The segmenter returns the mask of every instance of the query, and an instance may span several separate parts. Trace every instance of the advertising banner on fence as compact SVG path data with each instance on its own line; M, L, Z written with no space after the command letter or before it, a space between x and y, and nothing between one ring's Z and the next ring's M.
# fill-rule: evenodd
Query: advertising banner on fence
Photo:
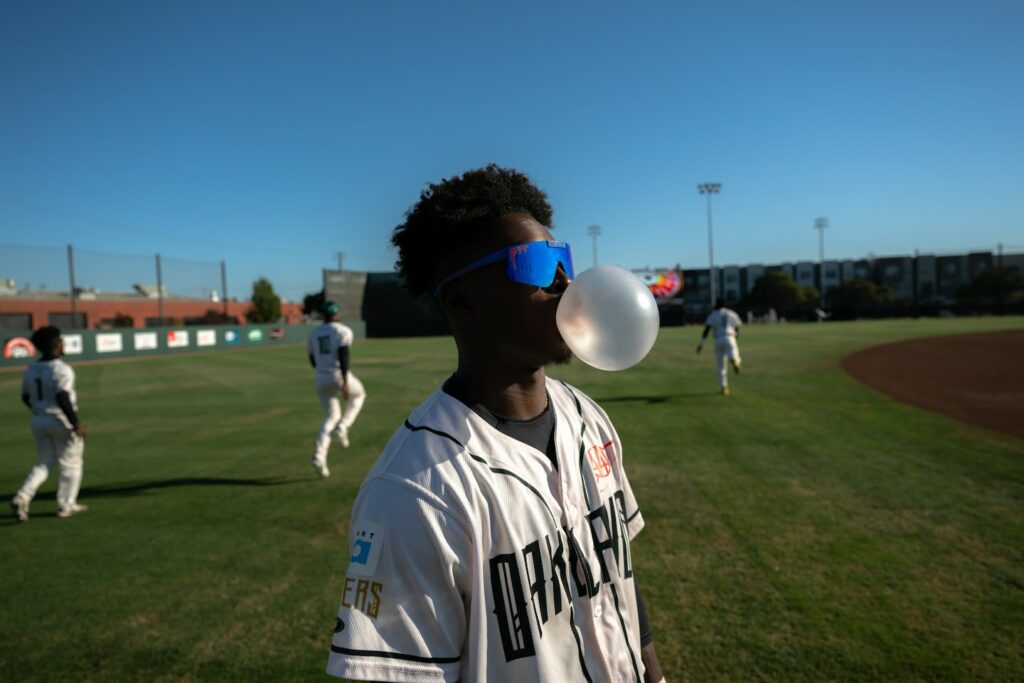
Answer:
M192 351L206 352L231 349L237 351L243 348L255 350L270 344L304 344L315 324L252 326L156 327L149 328L77 329L62 335L65 351L71 360L100 359L108 361L114 358L121 358L186 353ZM30 330L0 330L0 368L27 365L38 353L32 344ZM354 328L359 339L365 334L365 326L358 320Z
M98 333L95 338L96 350L99 353L117 353L123 351L123 342L121 333Z
M135 350L155 350L158 346L158 337L156 332L136 332L134 335L134 346Z
M662 302L678 297L682 293L684 284L682 272L675 270L656 271L652 270L634 271L648 287L657 301Z
M167 332L167 348L181 348L189 346L189 332L186 330L171 330Z
M68 355L77 355L83 353L83 339L81 334L66 334L68 335L61 335L64 343L64 353Z
M34 346L29 339L22 337L14 337L7 340L3 346L3 357L6 359L17 359L30 358L34 356L36 352Z

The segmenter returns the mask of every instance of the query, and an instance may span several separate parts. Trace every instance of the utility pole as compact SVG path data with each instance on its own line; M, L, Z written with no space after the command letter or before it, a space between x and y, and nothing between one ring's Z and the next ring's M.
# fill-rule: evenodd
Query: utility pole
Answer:
M597 239L602 233L602 228L598 225L590 225L587 230L588 235L592 237L593 245L593 265L597 266Z
M713 250L712 215L712 208L711 195L719 193L721 188L721 183L710 182L698 184L698 190L701 195L707 195L707 215L708 237L709 261L710 301L710 305L709 310L714 308L716 296L716 283Z
M344 252L338 251L337 253L336 251L337 267L338 272L343 270Z
M71 244L67 244L67 250L69 281L69 290L71 313L71 328L77 328L76 282L75 281L74 267L73 248Z
M223 308L223 313L225 318L225 322L227 322L228 310L228 297L226 273L226 264L224 260L221 260L220 264Z
M824 280L825 276L824 267L824 236L825 230L828 226L828 219L824 217L815 218L814 226L819 232L819 290L821 307L825 306L825 284Z
M161 257L157 253L155 257L156 263L157 289L158 301L158 309L159 325L163 327L166 323L164 317L163 292L162 276Z

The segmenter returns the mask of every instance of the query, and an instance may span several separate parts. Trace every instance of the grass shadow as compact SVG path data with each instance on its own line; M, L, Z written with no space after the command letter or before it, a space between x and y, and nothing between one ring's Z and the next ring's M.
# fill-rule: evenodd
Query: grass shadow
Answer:
M592 397L598 404L622 402L645 402L649 404L659 404L668 402L677 399L683 399L702 398L719 393L716 392L701 391L670 395L647 395L617 396L601 398L597 397Z
M252 478L248 479L237 478L191 477L143 482L130 482L84 487L80 491L79 496L83 498L108 497L127 497L141 494L148 491L184 487L204 487L208 486L249 487L277 486L320 480L317 476L295 478L277 477ZM48 500L56 500L56 491L40 492L33 501ZM7 500L13 497L14 493L0 494L0 499Z

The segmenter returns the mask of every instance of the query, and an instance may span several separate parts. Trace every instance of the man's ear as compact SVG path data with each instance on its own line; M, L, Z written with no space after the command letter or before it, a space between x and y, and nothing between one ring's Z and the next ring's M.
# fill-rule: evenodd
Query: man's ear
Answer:
M471 303L463 293L458 283L451 282L441 285L438 301L441 308L444 313L451 318L473 319L475 316L475 311Z

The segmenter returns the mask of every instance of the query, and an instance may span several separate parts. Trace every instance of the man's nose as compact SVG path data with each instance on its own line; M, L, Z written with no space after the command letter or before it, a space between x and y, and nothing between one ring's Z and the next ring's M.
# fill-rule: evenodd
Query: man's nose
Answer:
M546 290L551 293L560 293L564 292L571 282L571 279L566 272L561 263L559 263L552 284Z

